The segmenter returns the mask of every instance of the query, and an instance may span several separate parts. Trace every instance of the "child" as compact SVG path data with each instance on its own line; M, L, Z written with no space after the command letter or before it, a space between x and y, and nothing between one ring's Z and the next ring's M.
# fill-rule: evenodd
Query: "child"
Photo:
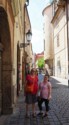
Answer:
M38 115L42 115L42 117L46 117L48 115L49 107L49 101L51 98L51 88L52 90L51 83L49 81L49 75L45 75L44 78L43 83L42 81L39 85L40 97L38 100L38 105L40 112ZM45 103L45 107L46 109L44 115L42 112L42 105L43 101Z

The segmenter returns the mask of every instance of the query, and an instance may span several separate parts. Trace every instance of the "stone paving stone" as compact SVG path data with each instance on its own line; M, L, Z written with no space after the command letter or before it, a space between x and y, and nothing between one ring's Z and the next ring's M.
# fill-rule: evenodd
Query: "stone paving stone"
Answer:
M42 117L38 117L36 118L37 124L38 125L43 125L43 121Z
M60 125L67 125L65 124L69 125L69 123L65 122L61 122L63 123Z
M43 125L50 125L48 117L47 117L43 119Z
M23 125L30 125L30 119L24 119L24 121Z
M35 118L32 117L32 110L30 106L29 110L30 114L30 118L28 119L25 118L25 103L24 99L25 100L23 96L23 92L21 92L15 108L14 107L14 111L13 113L10 117L9 120L8 118L4 125L69 125L69 88L68 88L65 86L58 84L57 83L61 81L57 81L53 79L51 79L52 81L53 90L52 91L52 98L50 102L50 107L51 109L49 110L48 117L46 117L42 119L42 117L38 117L38 116ZM36 108L37 112L39 111L36 103ZM44 111L44 106L43 109Z
M55 125L55 123L54 122L50 122L50 125Z

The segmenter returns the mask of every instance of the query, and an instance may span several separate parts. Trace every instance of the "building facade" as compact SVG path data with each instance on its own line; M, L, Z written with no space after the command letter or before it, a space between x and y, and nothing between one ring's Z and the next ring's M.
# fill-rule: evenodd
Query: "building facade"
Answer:
M33 67L33 61L32 63L33 57L32 44L30 43L26 48L27 57L26 60L26 64L28 67L30 71Z
M13 56L14 52L13 54L14 44L13 40L14 38L14 18L12 8L10 1L6 0L0 0L0 114L3 113L1 114L11 113L13 109L12 106L12 90L13 82L12 78L13 68Z
M22 74L24 69L22 69L23 63L24 48L22 47L21 49L20 44L26 41L25 38L25 27L27 33L28 29L31 29L31 26L29 16L27 10L27 6L25 7L27 1L25 0L0 0L0 114L8 114L13 112L13 107L16 102L17 97L19 94L20 89L22 89ZM25 19L26 16L26 21Z
M44 40L44 53L45 67L48 71L51 76L53 73L53 61L54 53L53 49L54 51L53 44L53 28L51 23L52 15L52 7L51 3L47 5L44 9L42 13L44 18L43 28Z
M53 67L52 70L53 68L53 75L57 76L55 77L68 78L69 80L69 62L68 64L69 60L69 1L67 0L52 0L43 11L44 20L45 20L44 22L46 22L46 26L45 23L44 24L44 56L46 63L46 67L50 67L48 66L49 64L49 56L52 54L51 58L53 59L51 63ZM53 25L53 31L51 28L51 25ZM53 34L50 33L51 31L52 30ZM52 46L53 44L53 48ZM47 41L49 42L46 42ZM52 50L54 51L51 51Z
M53 68L54 70L55 76L65 78L69 77L68 76L68 51L67 36L67 11L66 13L67 9L66 2L63 0L58 0L58 1L53 3L53 10L54 10L52 22L54 30L54 64Z
M29 61L27 64L28 57L30 60L32 51L31 45L30 41L31 42L30 40L29 45L26 37L26 33L30 30L32 32L30 20L28 12L27 6L24 6L24 17L23 22L24 26L23 30L24 28L23 33L23 42L24 46L23 47L22 60L22 87L25 83L25 82L26 68L28 64L29 66ZM31 48L31 49L30 50L30 48Z

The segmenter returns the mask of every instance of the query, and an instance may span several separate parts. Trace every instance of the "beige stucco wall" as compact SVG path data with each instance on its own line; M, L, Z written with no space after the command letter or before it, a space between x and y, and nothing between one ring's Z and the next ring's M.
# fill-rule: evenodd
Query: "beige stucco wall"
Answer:
M26 8L24 8L25 2L27 0L15 0L17 1L13 0L12 6L16 8L13 8L14 18L14 55L13 70L13 78L14 92L13 91L14 95L14 103L16 99L16 97L17 91L16 93L17 89L17 45L18 43L20 48L21 43L26 42L25 34L27 30L28 32L28 29L30 29L29 15L28 14ZM23 75L22 77L23 72L23 68L21 67L23 67L23 63L22 63L24 59L24 49L22 46L20 49L20 76L19 74L20 78L20 82L19 80L20 88L21 91L22 87L22 81L23 83L22 79ZM17 8L14 6L17 5ZM26 17L27 19L28 20L25 19ZM25 32L24 30L25 28Z
M52 32L53 34L52 30L52 26L48 17L48 16L45 15L44 19L45 17L45 22L44 20L45 24L44 28L45 30L44 31L45 35L44 33L45 43L45 47L44 56L44 60L51 59L53 58L53 38L52 40L53 36Z
M44 49L45 47L44 54L44 60L54 59L53 58L53 28L51 23L52 15L52 7L50 4L49 6L45 8L43 12L44 18L44 37L45 43L44 47L45 45Z
M17 15L15 15L14 20L15 20L14 23L14 56L13 69L13 80L14 90L13 91L14 95L14 99L13 99L15 104L17 96L17 45L18 43L20 47L20 43L24 42L23 41L23 26L22 22L23 24L22 20L22 16L24 15L22 15L24 3L24 1L21 1L18 0L18 11ZM19 82L20 84L20 89L22 89L22 62L23 50L21 47L20 52L20 65L21 63L20 68L20 74L21 78ZM20 1L21 3L19 4ZM19 5L21 4L21 6Z
M14 69L13 75L13 79L14 89L15 87L14 92L15 93L14 96L15 96L14 99L15 101L16 99L15 100L16 96L17 84L17 45L20 41L21 43L21 36L19 26L18 20L18 16L16 17L15 17L14 30L14 58L13 71Z
M32 43L29 43L31 44L27 46L25 50L26 50L28 56L26 60L27 64L28 62L30 66L30 71L32 67L32 63L34 62L32 62L33 58L32 45Z
M55 76L62 77L63 78L67 78L68 76L68 64L67 49L67 31L66 16L66 11L65 11L62 9L54 23L54 52L55 56L54 54L55 58L55 61L54 59L55 63L55 67L54 65L55 71ZM59 70L57 66L57 62L58 58L60 58L61 70L62 71ZM57 36L59 33L59 47L57 47Z

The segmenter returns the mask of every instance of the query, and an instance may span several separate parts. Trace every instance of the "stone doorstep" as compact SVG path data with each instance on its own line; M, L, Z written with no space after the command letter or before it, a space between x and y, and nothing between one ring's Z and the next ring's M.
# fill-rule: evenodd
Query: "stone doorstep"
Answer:
M0 118L0 125L5 125L5 123L10 116L11 114L8 115L1 115ZM18 109L17 106L17 100L16 103L12 105L13 109L13 113L12 114L13 114L18 111L16 110Z
M9 116L10 115L4 115L0 116L0 125L5 125L5 123L6 121Z

